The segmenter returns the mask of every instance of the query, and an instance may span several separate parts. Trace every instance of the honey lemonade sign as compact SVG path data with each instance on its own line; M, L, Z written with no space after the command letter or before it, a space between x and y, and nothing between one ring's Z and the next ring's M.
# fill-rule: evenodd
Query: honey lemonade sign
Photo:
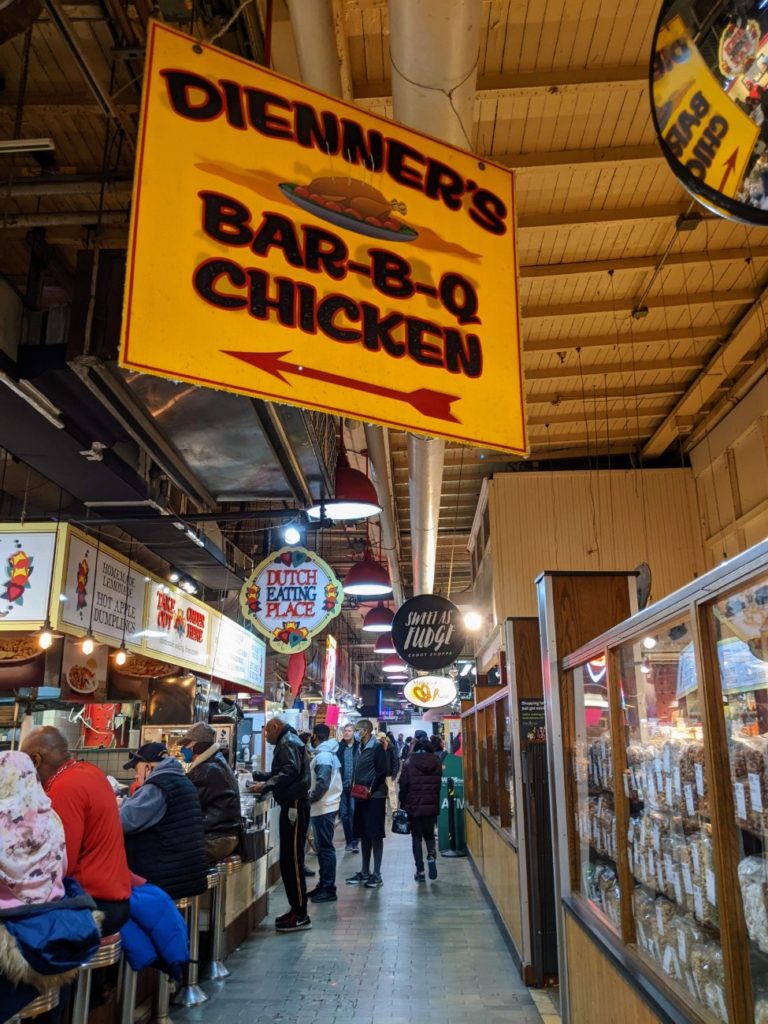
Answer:
M307 88L154 22L149 40L140 144L134 196L121 355L122 366L167 377L520 453L525 450L512 172Z

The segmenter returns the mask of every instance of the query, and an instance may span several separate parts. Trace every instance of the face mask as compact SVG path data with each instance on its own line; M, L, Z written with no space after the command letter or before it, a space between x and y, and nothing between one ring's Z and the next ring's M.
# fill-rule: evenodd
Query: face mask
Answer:
M361 737L361 733L359 731L355 731L354 736L355 741L360 741Z
M183 759L187 764L191 763L194 759L194 755L193 751L191 747L183 747L181 751Z

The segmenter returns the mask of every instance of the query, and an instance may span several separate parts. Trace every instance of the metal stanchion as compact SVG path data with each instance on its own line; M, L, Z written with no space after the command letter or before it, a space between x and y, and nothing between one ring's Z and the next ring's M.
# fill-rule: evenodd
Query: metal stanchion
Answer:
M178 990L173 999L174 1004L187 1008L199 1005L207 1001L208 997L198 985L199 947L200 933L199 929L200 897L196 896L185 901L187 912L185 916L188 928L190 951L190 959L187 967L186 978L186 983Z
M88 963L81 966L76 984L72 1015L72 1024L88 1024L89 1006L91 987L92 970L98 968L104 968L117 963L121 956L121 939L119 933L102 937L99 948Z

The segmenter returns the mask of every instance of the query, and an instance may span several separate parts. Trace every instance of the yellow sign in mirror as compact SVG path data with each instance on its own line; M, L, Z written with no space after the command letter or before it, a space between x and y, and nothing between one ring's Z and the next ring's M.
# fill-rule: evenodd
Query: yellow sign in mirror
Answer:
M527 450L523 409L513 179L511 171L384 120L155 23L148 44L120 360L125 368L519 453Z

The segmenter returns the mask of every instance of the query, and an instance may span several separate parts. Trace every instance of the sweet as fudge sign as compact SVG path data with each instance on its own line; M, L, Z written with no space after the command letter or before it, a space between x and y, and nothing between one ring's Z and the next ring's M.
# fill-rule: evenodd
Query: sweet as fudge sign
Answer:
M301 547L285 547L271 554L255 568L242 587L240 601L242 613L267 640L272 648L281 653L297 653L309 648L313 637L324 629L332 619L340 613L343 601L343 588L330 566L315 553Z

